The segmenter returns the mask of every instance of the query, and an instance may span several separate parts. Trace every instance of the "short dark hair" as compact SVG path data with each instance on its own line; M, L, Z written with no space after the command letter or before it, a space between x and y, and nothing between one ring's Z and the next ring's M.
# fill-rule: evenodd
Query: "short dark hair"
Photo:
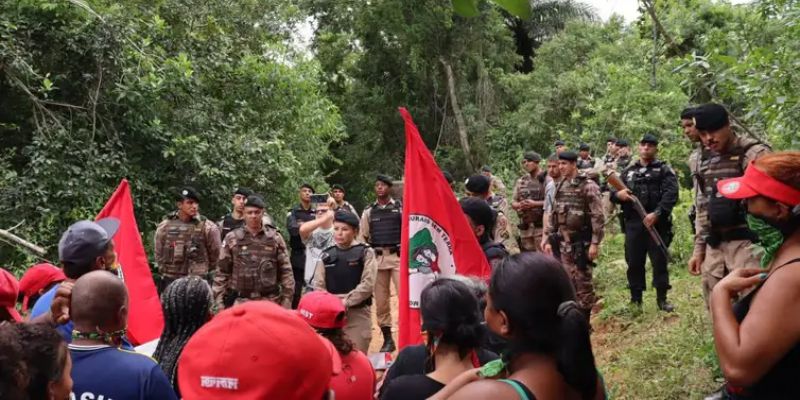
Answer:
M688 120L694 118L696 112L696 108L694 107L688 107L684 109L683 109L680 114L680 119L684 120L684 119Z
M489 290L489 295L494 309L505 313L509 321L511 336L507 358L513 358L522 353L550 354L556 359L558 369L568 384L580 392L583 398L592 398L596 391L597 372L591 345L587 316L577 306L565 307L562 312L562 305L574 304L575 295L572 283L558 260L552 257L538 253L525 252L505 258L492 272Z

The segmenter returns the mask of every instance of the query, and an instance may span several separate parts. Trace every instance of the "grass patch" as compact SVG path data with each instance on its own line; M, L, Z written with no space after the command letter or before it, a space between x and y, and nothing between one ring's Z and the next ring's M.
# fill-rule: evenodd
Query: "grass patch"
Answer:
M601 250L601 257L594 271L596 290L603 303L603 309L593 318L593 346L599 369L604 375L611 396L615 399L699 399L716 390L722 382L714 348L710 320L705 308L699 278L689 275L685 265L685 247L689 244L685 235L675 240L680 248L672 253L679 256L670 265L670 278L672 289L668 297L677 309L672 313L663 313L656 308L655 289L648 287L641 312L629 306L629 295L624 257L624 237L620 234L607 235ZM676 226L676 234L687 235L682 226ZM648 285L652 277L652 269L647 265Z

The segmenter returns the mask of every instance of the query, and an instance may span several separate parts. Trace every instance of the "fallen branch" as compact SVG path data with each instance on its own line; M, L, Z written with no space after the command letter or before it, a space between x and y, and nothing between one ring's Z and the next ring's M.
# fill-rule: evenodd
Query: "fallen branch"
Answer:
M10 244L18 246L23 248L31 252L40 257L44 257L46 253L45 249L22 238L4 229L0 229L0 239Z

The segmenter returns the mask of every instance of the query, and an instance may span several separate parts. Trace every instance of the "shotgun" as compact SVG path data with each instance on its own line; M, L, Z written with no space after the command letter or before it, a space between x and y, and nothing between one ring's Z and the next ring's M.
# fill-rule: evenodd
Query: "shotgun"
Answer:
M647 226L643 224L653 240L656 243L668 262L669 262L671 258L669 254L668 249L665 243L654 226ZM605 175L607 183L618 191L624 190L628 189L621 179L616 171L612 170L606 170ZM640 201L636 196L631 193L630 196L633 207L643 221L646 217L647 213Z

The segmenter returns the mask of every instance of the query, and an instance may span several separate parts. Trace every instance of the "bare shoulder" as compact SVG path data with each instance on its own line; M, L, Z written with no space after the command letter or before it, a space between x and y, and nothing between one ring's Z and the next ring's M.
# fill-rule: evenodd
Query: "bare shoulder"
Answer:
M468 384L449 397L450 400L495 399L519 399L519 395L509 384L491 379L483 379Z

